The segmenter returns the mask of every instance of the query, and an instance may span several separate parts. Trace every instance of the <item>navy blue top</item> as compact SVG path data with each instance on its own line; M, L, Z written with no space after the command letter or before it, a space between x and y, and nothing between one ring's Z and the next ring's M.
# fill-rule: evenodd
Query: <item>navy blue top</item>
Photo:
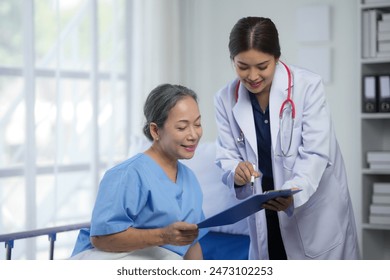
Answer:
M257 142L258 158L258 168L262 173L266 177L273 178L272 168L271 153L271 136L270 127L269 108L267 105L266 111L262 112L258 101L255 94L248 92L251 102L253 111L256 133Z

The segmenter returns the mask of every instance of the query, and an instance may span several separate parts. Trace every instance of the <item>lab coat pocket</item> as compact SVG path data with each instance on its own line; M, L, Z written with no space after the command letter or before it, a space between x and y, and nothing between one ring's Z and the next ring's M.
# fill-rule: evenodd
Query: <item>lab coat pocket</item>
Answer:
M278 167L282 169L279 170L282 170L283 178L284 181L289 180L292 178L292 172L294 164L296 157L294 156L286 157L280 156L276 156L275 158L275 162Z
M295 213L295 217L305 253L306 256L310 258L321 258L320 256L325 253L328 252L342 243L344 238L341 228L340 221L338 215L337 207L332 207L332 198L321 195L320 197L318 194L313 195L305 205Z

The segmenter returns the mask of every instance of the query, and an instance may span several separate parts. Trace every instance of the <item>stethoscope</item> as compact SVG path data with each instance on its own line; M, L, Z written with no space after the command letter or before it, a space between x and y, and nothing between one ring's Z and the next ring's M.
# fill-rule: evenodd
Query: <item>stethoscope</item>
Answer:
M279 135L280 139L281 151L283 157L290 157L289 153L291 146L293 133L293 129L295 120L295 105L292 99L292 75L291 71L287 65L281 61L280 61L287 71L288 79L287 98L283 102L280 109L279 114ZM290 128L289 139L287 147L285 147L285 140L283 136L284 127L284 123L286 119L284 117L287 116L291 116L291 121ZM240 131L240 136L236 139L238 144L245 145L245 139L244 135L242 131ZM238 100L238 95L240 83L240 79L236 86L235 93L235 97L236 103Z

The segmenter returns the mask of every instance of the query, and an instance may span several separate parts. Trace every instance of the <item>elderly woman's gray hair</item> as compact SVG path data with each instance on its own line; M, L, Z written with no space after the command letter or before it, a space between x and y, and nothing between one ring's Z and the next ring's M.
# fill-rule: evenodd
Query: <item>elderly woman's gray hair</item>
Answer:
M197 97L196 93L192 90L183 86L179 85L166 84L162 84L153 89L150 93L145 102L144 107L144 115L146 119L143 129L143 133L149 140L154 141L150 132L150 123L155 123L160 129L164 124L168 117L170 110L175 106L178 101L187 96L192 97L197 103Z

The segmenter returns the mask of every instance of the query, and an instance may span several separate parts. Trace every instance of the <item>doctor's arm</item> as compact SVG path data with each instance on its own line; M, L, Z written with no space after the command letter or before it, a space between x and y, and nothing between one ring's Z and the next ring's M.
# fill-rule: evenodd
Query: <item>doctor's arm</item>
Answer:
M231 113L231 106L225 98L228 94L228 90L223 90L215 96L214 101L218 133L218 136L216 144L216 163L224 172L222 182L230 188L234 188L238 199L242 199L247 197L253 193L250 187L245 187L246 183L250 182L250 178L253 170L243 167L243 159L239 151L233 131L235 129L239 129L236 125L231 123L231 119L229 117ZM248 166L251 165L248 161Z
M232 110L232 108L227 108L229 105L225 99L224 101L225 96L229 92L223 92L216 95L214 99L215 110L217 127L217 150L216 159L219 166L224 170L232 170L242 159L237 146L236 140L234 136L233 130L235 125L231 123L232 113L227 111ZM238 127L235 129L239 129Z
M91 237L91 241L94 247L100 250L110 252L127 252L145 248L155 246L159 246L169 244L178 246L189 245L198 237L198 228L196 224L191 224L184 222L177 222L163 228L149 229L139 229L130 227L126 230L118 233L106 235L95 236Z

